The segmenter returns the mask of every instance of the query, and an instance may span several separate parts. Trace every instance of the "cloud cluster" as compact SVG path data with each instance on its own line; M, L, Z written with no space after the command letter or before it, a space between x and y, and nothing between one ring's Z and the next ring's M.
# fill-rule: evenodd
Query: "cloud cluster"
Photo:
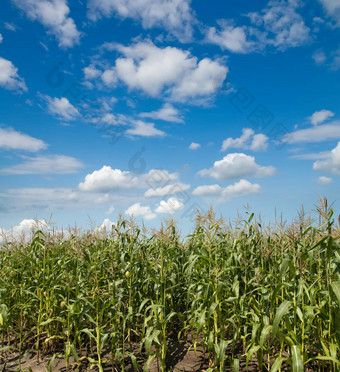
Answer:
M218 27L211 27L206 30L206 42L218 45L223 49L235 53L249 53L255 50L262 50L268 46L274 47L280 50L284 50L288 48L303 45L308 42L310 30L306 25L302 17L298 12L300 5L299 0L270 0L265 8L258 12L250 12L247 16L250 21L250 25L235 25L234 22L226 19L218 21Z
M144 194L144 196L148 198L153 197L161 197L175 194L180 193L189 189L190 189L190 184L176 183L174 184L169 184L165 186L156 188L149 188Z
M318 111L314 112L310 119L311 124L315 126L320 124L324 122L328 119L334 116L334 113L328 110L323 109L323 110Z
M43 141L30 136L21 132L16 131L11 128L0 128L0 149L11 150L16 150L32 152L37 152L47 148L47 144Z
M175 197L171 197L167 200L161 200L158 205L153 212L149 206L144 206L140 203L136 203L130 206L125 212L127 215L135 217L142 216L144 219L149 220L156 218L158 214L172 214L177 212L183 208L184 204L180 200Z
M206 185L200 186L195 189L192 194L196 196L219 196L224 199L230 199L242 196L259 193L261 189L260 185L251 183L245 179L242 179L224 188L216 184L214 185Z
M243 153L230 153L221 160L215 161L213 167L206 169L201 170L199 173L202 176L210 176L216 179L221 180L227 180L240 178L248 176L259 177L264 177L273 175L276 173L276 169L272 166L261 166L256 163L254 157L247 155Z
M155 27L163 28L175 36L182 41L187 41L191 39L193 31L192 26L194 19L193 13L190 7L190 0L123 0L89 0L88 5L88 15L91 20L95 21L103 16L108 17L115 15L125 18L131 18L139 21L144 29L149 29Z
M149 220L154 219L156 216L156 214L152 212L149 206L142 206L141 203L136 203L132 205L125 211L125 214L130 215L128 216L135 217L142 216L144 219Z
M263 134L255 134L254 130L250 128L243 128L241 137L234 139L230 137L223 141L221 151L225 151L230 148L247 149L255 151L265 151L268 146L268 137Z
M43 26L47 28L49 34L53 34L59 42L59 46L66 48L71 47L79 43L80 37L80 33L77 28L73 19L68 16L70 11L66 0L12 0L13 3L26 14L29 19L39 21Z
M40 230L47 232L49 228L48 223L43 218L42 220L24 219L17 225L13 227L7 231L0 227L0 244L4 240L12 240L12 239L16 240L22 238L29 238L33 235L35 231Z
M48 111L53 115L57 116L59 119L68 121L75 120L78 116L79 118L80 114L77 108L71 104L69 100L65 97L61 97L61 98L54 97L54 98L46 96L45 98L46 98L48 105Z
M104 166L99 170L97 170L85 176L85 180L79 184L79 188L81 191L94 192L106 192L116 190L147 188L154 188L161 187L164 182L170 182L177 181L179 176L178 173L170 173L165 170L152 169L148 173L139 175L129 171L122 171L119 169L113 169L109 166Z
M327 158L323 160L317 160L313 165L313 169L316 171L333 174L336 175L340 175L340 142L338 142L337 146L332 150L330 152Z
M149 41L141 41L128 46L116 45L107 46L107 48L116 48L123 56L116 59L114 66L106 69L102 74L102 78L105 84L112 87L119 80L126 84L128 88L141 91L150 96L156 97L163 93L172 100L181 102L196 99L207 99L216 93L218 89L222 87L223 83L227 76L228 68L222 62L208 58L199 60L188 52L175 47L166 47L162 48L158 47Z
M316 183L323 184L329 184L333 182L333 179L329 177L323 176L321 176L315 180Z
M30 157L24 157L25 161L23 163L12 166L5 168L0 169L0 174L7 175L11 175L46 174L70 174L78 172L83 166L81 162L75 158L63 155L40 155L42 156Z
M10 90L23 91L27 91L27 89L26 85L24 81L18 74L18 69L14 66L12 62L4 58L0 57L0 87Z
M301 143L315 143L327 141L329 140L340 139L340 120L336 120L328 124L319 125L315 125L310 128L297 130L293 132L287 134L283 136L282 141L288 143L292 144Z
M166 103L159 109L160 110L149 112L144 112L139 114L140 117L153 119L176 123L183 123L184 121L180 114L179 110L176 109L172 104Z
M189 145L189 149L194 151L195 150L199 149L201 146L199 143L193 142Z
M338 26L340 26L340 4L338 0L319 0L319 1L323 6L329 16L333 18L337 23Z
M132 127L124 132L128 135L146 137L163 137L167 134L166 133L156 128L154 123L147 123L141 120L133 120L132 123Z

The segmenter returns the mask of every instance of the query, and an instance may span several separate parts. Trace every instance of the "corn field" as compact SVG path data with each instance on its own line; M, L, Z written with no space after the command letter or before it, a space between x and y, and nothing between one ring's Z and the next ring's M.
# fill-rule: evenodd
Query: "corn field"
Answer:
M340 224L325 199L317 205L318 218L316 222L302 214L293 224L264 226L249 213L232 226L217 218L212 210L197 216L193 233L182 240L173 221L168 221L160 230L147 233L133 222L121 219L105 237L94 233L70 236L66 239L57 239L37 230L31 242L6 243L0 250L0 372L9 370L8 361L12 354L18 357L17 370L23 370L21 362L27 354L43 362L47 371L54 371L54 360L63 358L66 370L129 371L150 371L152 366L159 371L171 371L173 367L169 360L169 349L174 343L185 342L191 350L203 350L207 366L204 371L242 371L255 364L257 371L340 371Z

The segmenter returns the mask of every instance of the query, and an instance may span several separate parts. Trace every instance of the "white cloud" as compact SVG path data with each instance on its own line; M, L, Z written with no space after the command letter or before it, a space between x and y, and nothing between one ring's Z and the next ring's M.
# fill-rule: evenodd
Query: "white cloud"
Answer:
M319 171L336 175L340 175L340 142L338 142L337 146L332 150L330 151L328 159L315 161L312 168L316 171Z
M246 195L255 194L260 192L261 188L258 184L252 184L248 181L244 179L241 179L241 180L232 185L227 186L227 187L222 190L222 197L225 198L233 198L242 196Z
M199 186L195 189L193 190L192 194L196 196L207 196L220 195L222 192L222 187L217 184L213 184L215 185L205 185Z
M200 61L195 57L191 56L189 52L173 47L158 48L151 42L146 41L144 42L138 42L130 46L126 47L120 45L106 46L111 49L114 48L121 52L124 56L116 59L115 66L107 70L116 78L117 77L122 81L131 89L140 90L151 96L156 97L163 93L170 97L174 101L187 101L190 97L192 103L192 99L206 99L212 96L222 85L228 72L228 68L219 62L206 58Z
M309 118L312 125L316 126L317 125L322 123L328 119L334 116L334 113L328 110L323 109L323 110L318 111L314 112L312 116Z
M291 144L298 143L314 143L326 141L331 140L340 139L340 121L334 121L329 124L315 126L311 128L298 130L287 134L282 138L282 142L291 143Z
M77 29L73 19L67 16L70 11L66 0L12 0L17 7L25 12L28 18L38 21L47 28L48 32L52 34L57 38L60 47L67 48L79 43L80 33Z
M5 28L10 31L16 31L17 28L15 24L13 23L5 22L4 25Z
M45 219L41 219L43 220L24 219L18 225L13 227L7 231L0 227L0 244L3 239L7 240L24 238L26 239L32 237L35 231L40 230L46 232L50 229Z
M312 57L314 61L317 65L321 65L326 62L327 57L326 57L325 53L321 50L317 50L319 51L314 52L312 56Z
M170 122L183 123L184 121L180 114L180 112L172 105L168 103L165 103L159 110L150 112L144 112L139 114L140 117L149 118L156 120L161 120Z
M207 175L219 180L223 180L240 178L245 176L264 177L273 175L276 173L276 169L272 166L261 166L256 163L254 157L241 153L230 153L221 160L215 161L213 167L209 169L204 169L197 173L203 176Z
M317 183L322 184L329 184L333 182L333 179L329 177L322 176L318 178L314 181Z
M297 11L300 5L300 2L296 0L270 0L266 8L261 11L247 14L253 24L258 27L258 31L261 32L259 41L264 45L271 45L281 50L302 45L308 42L310 29L306 25L301 15Z
M97 170L90 174L86 175L84 182L79 184L79 189L82 191L100 192L119 189L132 188L136 187L138 184L138 178L128 171L122 171L118 169L113 169L109 166L104 166L99 170Z
M16 131L11 128L0 128L0 149L11 150L22 150L30 152L36 152L47 148L47 144L43 141L35 138L23 133Z
M158 197L176 194L188 190L190 187L190 185L181 183L176 183L174 184L170 184L162 187L156 188L149 188L144 194L144 196L148 198L151 197Z
M261 191L261 187L257 184L253 184L248 181L244 179L239 180L241 181L236 182L232 185L230 185L224 188L216 184L214 185L206 185L200 186L195 189L192 194L196 196L219 196L223 199L229 199L246 195L255 194Z
M154 123L147 123L140 120L134 120L136 121L132 121L133 127L129 129L124 132L128 135L138 136L145 137L162 137L166 136L166 133L156 128Z
M189 145L189 149L192 150L196 150L200 148L201 146L199 143L193 142Z
M72 105L66 97L59 98L55 97L56 98L46 97L46 99L48 103L48 108L49 112L53 115L55 115L60 119L70 121L70 120L74 120L80 115L79 112L76 107Z
M0 86L6 89L10 90L27 91L27 88L25 83L23 79L17 73L18 69L14 66L12 62L1 57L0 58Z
M163 200L161 201L155 211L157 212L155 213L165 213L170 214L175 213L180 210L184 207L184 205L181 201L174 197L172 197L167 200L168 201Z
M118 77L115 68L111 68L106 70L102 73L101 78L104 84L111 88L115 88L117 83Z
M150 220L155 218L156 216L156 214L152 212L149 206L142 206L141 203L136 203L132 205L125 211L125 214L135 217L141 216L147 220Z
M255 151L264 151L267 149L268 145L268 138L266 135L262 134L255 134L253 137L252 143L250 145L249 149Z
M224 20L218 22L221 30L217 30L215 27L211 27L207 30L206 37L206 41L210 43L215 44L221 47L221 49L228 50L235 53L248 53L254 49L254 43L248 40L248 34L246 26L239 27L235 26L230 22Z
M27 160L21 164L15 165L5 168L0 169L0 174L13 175L36 174L69 174L78 172L84 165L78 160L72 157L61 155L45 155L47 156L27 157L23 158Z
M323 6L326 11L330 17L334 18L337 22L340 27L340 4L338 0L319 0L319 1Z
M131 18L140 21L144 29L149 29L155 27L163 28L176 36L179 40L188 41L192 35L192 25L194 19L190 5L191 0L123 0L89 0L88 5L88 14L89 18L95 21L103 16L110 17L115 14L123 18Z
M235 139L230 137L223 141L221 151L225 151L230 148L249 149L255 151L265 151L268 146L268 137L263 134L254 134L255 132L250 128L243 128L241 137Z
M1 33L0 35L0 43L4 42L3 41L3 37Z
M99 226L99 230L104 231L108 233L111 233L113 227L117 225L113 222L109 220L111 219L104 219L104 220L100 227Z
M155 188L161 187L170 182L177 181L179 176L178 173L170 173L165 170L152 169L147 174L138 175L129 171L122 171L119 169L113 169L109 166L104 166L99 170L97 170L90 174L86 175L85 181L79 184L79 188L81 191L96 192L104 192L108 191L129 189L146 188Z
M97 69L92 65L89 66L84 68L83 70L85 78L86 79L91 80L97 78L101 75L101 71Z
M55 209L65 209L86 207L87 209L94 205L102 205L106 206L115 202L119 202L123 199L122 195L111 195L100 193L90 193L82 192L76 189L70 188L29 188L17 188L9 189L0 195L3 204L10 206L11 210L22 212L22 210L32 210L35 214L36 211L47 210L48 213ZM124 199L126 199L130 201L129 197Z
M175 101L184 101L190 98L201 98L208 97L214 94L218 89L222 87L224 81L227 75L228 69L217 61L214 61L208 58L203 58L194 69L190 69L172 89L171 95L171 99Z

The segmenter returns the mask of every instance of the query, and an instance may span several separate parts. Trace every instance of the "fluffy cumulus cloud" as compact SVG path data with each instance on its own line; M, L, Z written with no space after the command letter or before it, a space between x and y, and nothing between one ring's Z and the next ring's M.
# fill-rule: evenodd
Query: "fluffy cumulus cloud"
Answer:
M241 153L230 153L221 160L215 161L213 167L206 169L201 170L199 173L202 176L210 176L216 179L221 180L235 179L247 176L262 177L270 176L276 173L275 167L271 166L261 166L256 163L254 157Z
M243 128L241 137L235 139L230 137L223 141L221 151L225 151L230 148L249 149L255 151L265 151L268 146L268 137L263 134L257 134L250 128Z
M340 175L340 142L338 142L337 146L332 150L330 152L327 158L323 160L317 160L313 165L313 170L336 175Z
M0 169L0 174L12 175L35 174L69 174L78 172L83 166L81 162L75 158L63 155L45 155L47 156L24 157L25 161L23 163L5 168Z
M58 98L46 97L46 98L48 105L48 110L51 114L56 116L60 119L68 121L73 120L80 116L79 112L76 107L73 106L66 97Z
M116 59L115 66L106 70L103 75L109 71L109 76L106 80L107 83L112 84L113 79L118 79L126 84L129 89L134 89L139 90L151 96L156 97L163 93L169 97L174 101L186 101L189 99L202 99L211 97L222 86L227 75L228 69L224 64L217 60L213 60L206 58L199 61L196 57L191 56L189 52L173 47L160 48L148 41L138 42L130 46L126 47L119 45L112 46L124 55Z
M166 103L159 109L160 110L149 112L144 112L139 114L140 117L149 118L157 120L161 120L169 122L178 123L183 123L184 121L180 114L179 110L176 109L172 104Z
M321 50L318 50L313 53L312 57L314 61L317 65L321 65L326 62L327 58L325 52Z
M284 142L293 144L298 143L314 143L327 141L329 140L340 139L340 120L336 120L328 124L316 125L311 128L297 130L283 136L282 141Z
M196 196L213 196L220 195L222 192L222 187L217 184L213 184L215 185L205 185L199 186L193 190L192 194Z
M227 198L231 198L238 197L246 195L255 194L260 192L261 188L258 184L252 184L248 181L244 179L241 179L241 180L232 185L227 186L227 187L222 190L222 197Z
M171 214L175 213L180 210L184 207L184 205L180 200L175 197L170 197L167 201L163 200L161 201L155 210L156 213L165 214Z
M10 90L23 91L27 91L27 89L26 85L24 81L18 74L18 69L14 66L12 62L4 58L0 57L0 87Z
M206 36L206 42L213 44L219 45L222 49L227 50L231 52L238 53L247 53L252 51L255 47L255 43L247 39L249 30L246 26L234 26L232 22L226 20L218 21L220 27L211 27L207 29Z
M205 185L197 187L193 192L193 195L198 196L218 196L224 199L230 199L242 196L259 193L261 189L260 185L251 183L245 179L242 179L224 188L216 184L214 185Z
M166 133L156 128L154 123L147 123L141 120L136 120L132 121L132 127L124 132L128 135L144 137L163 137L167 134Z
M270 45L282 50L284 50L290 47L295 47L308 43L310 30L306 25L302 17L298 12L301 2L298 0L270 0L266 8L265 7L262 11L249 13L248 15L252 23L257 27L260 34L259 42L265 45Z
M192 150L196 150L200 148L201 146L199 143L193 142L189 145L189 149Z
M99 230L106 232L111 232L113 227L115 227L116 224L109 219L104 219L104 220L100 227L99 226Z
M340 26L340 2L337 0L319 0L319 1L323 6L329 16L336 20L338 26Z
M53 34L59 42L59 46L66 48L71 47L79 42L80 38L80 33L77 28L73 19L69 17L70 10L66 0L12 0L13 3L26 14L29 19L39 21L43 26L47 28L49 34Z
M11 128L0 128L0 149L11 150L20 150L30 152L36 152L47 148L47 144L43 141L35 138L23 133L16 131Z
M26 239L31 237L35 231L40 230L47 232L49 228L48 224L43 218L42 220L24 219L18 225L13 227L7 231L0 227L0 244L4 240L8 240L24 238Z
M128 216L135 217L142 216L144 219L149 220L154 219L156 216L156 214L152 212L149 206L142 206L141 203L136 203L132 205L125 211L125 214L130 215Z
M148 198L153 197L161 197L169 195L172 195L184 192L190 188L190 185L181 183L176 183L174 184L170 184L162 187L154 188L149 188L144 194L144 196Z
M291 47L296 47L307 43L310 37L310 30L306 25L298 10L301 4L300 0L270 0L265 8L260 11L247 14L250 24L237 25L231 20L225 19L217 21L219 27L210 27L205 30L206 42L218 45L223 49L235 53L248 53L262 50L267 47L274 47L279 50L284 50Z
M124 0L88 0L88 14L89 18L95 21L103 16L108 17L115 15L125 18L131 18L141 22L143 28L148 29L155 27L159 27L165 29L183 41L189 40L192 35L192 24L194 21L193 13L190 7L190 0Z
M313 126L320 124L324 122L328 119L334 116L334 113L328 110L323 109L323 110L318 111L314 112L312 116L309 118L312 125L315 125Z
M79 188L81 191L96 192L103 192L126 189L147 188L156 189L165 185L170 182L177 181L179 176L178 173L170 173L165 170L152 169L148 173L139 175L129 171L122 171L119 169L113 169L109 166L104 166L99 170L97 170L90 174L86 175L84 182L79 184Z
M329 184L333 182L333 179L329 177L323 176L318 177L315 181L316 183L323 184Z

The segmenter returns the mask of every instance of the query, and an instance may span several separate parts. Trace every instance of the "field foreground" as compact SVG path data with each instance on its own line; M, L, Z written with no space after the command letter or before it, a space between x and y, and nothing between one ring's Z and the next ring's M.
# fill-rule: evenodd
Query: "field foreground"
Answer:
M318 225L301 214L293 225L277 224L268 228L255 221L253 214L231 226L227 226L210 211L205 215L198 215L195 231L182 242L172 221L151 236L140 230L134 223L121 220L109 235L96 232L59 239L37 231L30 243L9 243L0 248L0 371L15 371L19 370L50 371L96 370L101 371L253 371L340 371L340 229L333 219L333 212L324 200L318 206Z

